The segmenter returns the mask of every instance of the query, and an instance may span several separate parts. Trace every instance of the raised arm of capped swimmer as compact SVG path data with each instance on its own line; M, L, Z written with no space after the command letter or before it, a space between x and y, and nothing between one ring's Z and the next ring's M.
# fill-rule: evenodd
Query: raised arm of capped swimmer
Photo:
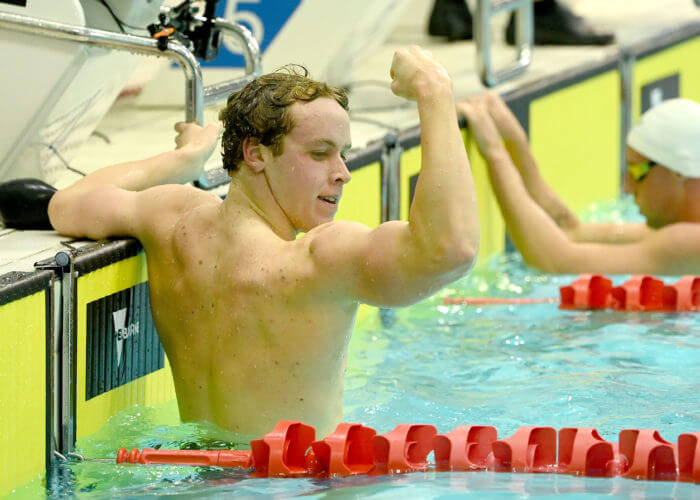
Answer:
M145 228L162 225L172 211L216 197L192 187L179 185L195 179L201 174L204 164L215 148L221 128L219 122L203 128L194 123L176 123L176 149L145 159L105 167L88 175L69 187L58 191L52 198L48 210L52 225L60 233L76 237L86 237L96 239L112 236L132 236L142 239Z
M531 149L527 135L515 116L497 92L490 91L469 98L456 104L458 113L466 116L465 107L470 104L482 106L489 114L506 148L519 172L527 191L534 201L540 205L559 226L566 231L575 229L579 224L578 218L545 182L540 172L536 161Z
M582 223L576 215L545 181L538 167L537 162L531 149L527 135L515 116L497 92L490 91L469 98L456 104L458 113L467 116L467 106L479 106L488 113L514 165L517 169L528 194L574 242L628 243L638 241L647 235L650 230L645 224Z
M396 221L385 223L372 230L358 224L338 222L313 232L312 254L320 265L332 271L330 276L343 286L346 297L373 305L390 306L410 304L430 294L468 272L477 254L479 237L478 210L472 177L456 116L451 80L446 70L426 51L416 46L396 51L391 67L392 89L395 94L416 101L421 124L422 164L407 222Z
M572 239L529 195L522 179L503 143L493 119L484 103L471 101L463 104L462 110L467 116L470 133L474 134L478 146L486 160L490 180L506 224L508 233L528 264L546 272L557 273L623 273L674 274L695 273L700 267L700 231L695 224L678 224L656 231L651 231L634 242L610 244L595 242L579 242Z

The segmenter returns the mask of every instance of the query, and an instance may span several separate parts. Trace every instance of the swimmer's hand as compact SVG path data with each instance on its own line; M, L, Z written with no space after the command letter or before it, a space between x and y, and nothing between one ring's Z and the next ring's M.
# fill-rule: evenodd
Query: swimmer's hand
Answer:
M452 94L452 81L446 69L433 57L432 53L417 46L397 50L394 55L390 71L390 75L392 79L391 90L398 96L413 100L438 94Z
M498 93L492 91L488 91L482 94L468 98L466 102L477 102L486 107L487 110L498 130L502 138L506 141L527 143L528 139L524 130Z
M187 156L189 166L193 169L192 178L197 178L204 165L214 150L221 135L222 130L222 126L221 122L215 122L204 128L192 122L179 122L173 127L178 134L175 139L177 150L179 150Z
M487 159L495 153L504 151L503 142L496 125L488 110L488 104L483 98L475 97L456 103L456 107L458 114L464 115L467 120L468 133L473 135L481 152Z

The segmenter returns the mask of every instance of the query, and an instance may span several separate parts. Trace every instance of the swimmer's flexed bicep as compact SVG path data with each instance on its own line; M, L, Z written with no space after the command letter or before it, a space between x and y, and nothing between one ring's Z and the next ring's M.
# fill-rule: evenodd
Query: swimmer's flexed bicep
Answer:
M306 235L313 240L309 247L317 270L316 277L325 287L337 289L345 298L378 306L398 306L410 304L422 299L468 272L474 261L478 247L479 233L478 209L473 181L457 119L451 80L448 73L429 51L414 46L396 51L390 72L392 79L392 89L397 95L416 100L421 126L421 168L410 209L408 222L398 221L386 222L373 229L357 224L341 221L318 227Z
M411 233L408 221L389 221L373 229L359 223L344 221L338 221L314 229L305 236L312 238L309 248L319 282L325 287L336 290L347 299L376 306L393 307L409 305L427 297L464 274L471 265L471 259L460 259L460 252L445 248L444 252L430 254L433 247L425 249Z

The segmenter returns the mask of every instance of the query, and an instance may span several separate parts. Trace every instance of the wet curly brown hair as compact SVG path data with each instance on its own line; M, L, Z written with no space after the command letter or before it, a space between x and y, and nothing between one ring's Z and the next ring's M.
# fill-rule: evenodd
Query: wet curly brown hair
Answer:
M308 71L305 67L297 65L288 65L275 72L261 76L248 84L244 88L228 97L226 106L219 112L219 119L223 122L224 128L222 139L222 147L223 167L230 172L236 171L243 160L242 144L245 138L257 138L261 144L270 147L275 157L282 153L284 136L291 132L295 125L292 115L286 108L298 101L312 101L321 97L327 97L333 99L345 109L348 110L348 99L345 91L314 80L308 77Z

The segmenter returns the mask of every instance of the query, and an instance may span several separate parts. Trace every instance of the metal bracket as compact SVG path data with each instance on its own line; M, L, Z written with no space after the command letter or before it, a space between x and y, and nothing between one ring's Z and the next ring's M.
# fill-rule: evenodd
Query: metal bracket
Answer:
M384 139L384 149L382 153L380 162L381 166L381 222L383 222L400 219L400 160L402 149L399 139L398 130L387 134Z
M488 87L493 87L503 82L521 75L531 63L531 59L534 35L533 18L533 8L531 0L478 0L475 21L475 37L477 52L477 63L482 83ZM502 12L510 12L515 11L515 42L517 58L512 65L498 71L494 70L491 58L491 34L490 25L493 17Z
M73 251L58 251L53 258L35 263L34 268L53 271L56 277L60 278L55 305L57 314L51 351L53 372L52 377L52 416L51 431L53 439L52 451L65 454L74 450L76 435L76 353L77 345L76 341L77 329L75 313L73 306L76 302L75 273L73 266Z
M620 192L624 192L624 184L627 167L626 156L626 141L627 135L632 128L634 103L633 101L634 83L634 67L636 63L636 57L633 53L625 51L622 54L619 64L621 91L621 109L620 142L619 177Z

